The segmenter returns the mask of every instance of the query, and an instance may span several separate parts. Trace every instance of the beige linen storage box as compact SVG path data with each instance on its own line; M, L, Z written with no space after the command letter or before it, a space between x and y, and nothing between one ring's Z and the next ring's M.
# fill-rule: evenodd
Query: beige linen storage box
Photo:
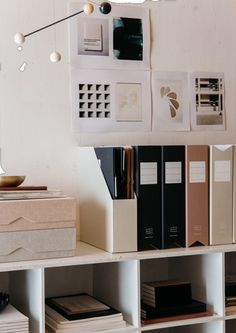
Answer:
M76 200L72 198L68 197L64 198L36 199L18 200L14 200L0 201L0 232L19 231L46 229L61 228L71 228L75 227L76 215Z
M63 228L61 229L35 230L30 231L26 231L6 232L0 233L0 262L6 262L24 260L41 259L63 257L73 256L75 254L76 242L76 228Z
M41 259L74 256L76 247L76 200L68 197L59 198L25 199L0 201L0 262L20 261L24 260Z

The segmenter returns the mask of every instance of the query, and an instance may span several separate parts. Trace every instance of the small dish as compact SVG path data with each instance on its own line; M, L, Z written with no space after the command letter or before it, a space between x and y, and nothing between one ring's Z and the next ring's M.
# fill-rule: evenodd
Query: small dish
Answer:
M0 187L16 187L23 183L24 179L25 181L25 176L9 176L1 175L0 178Z
M0 313L9 303L9 295L6 293L0 292Z

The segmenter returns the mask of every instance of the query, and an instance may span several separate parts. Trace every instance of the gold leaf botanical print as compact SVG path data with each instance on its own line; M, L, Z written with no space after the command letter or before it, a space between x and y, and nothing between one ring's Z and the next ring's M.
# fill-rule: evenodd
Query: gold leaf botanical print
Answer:
M171 91L170 87L166 87L162 86L160 89L160 94L162 98L165 97L167 98L169 102L170 114L172 118L175 118L177 114L177 110L179 109L179 103L177 99L177 94L173 91Z
M176 117L176 112L175 108L171 105L170 106L170 113L172 118Z
M175 92L171 92L167 94L168 97L172 99L177 99L177 94Z
M171 102L173 106L177 109L179 108L179 102L178 101L174 99L170 99L170 104Z
M171 91L170 87L165 87L165 95L166 95Z
M165 87L161 87L160 92L161 97L163 98L165 95Z

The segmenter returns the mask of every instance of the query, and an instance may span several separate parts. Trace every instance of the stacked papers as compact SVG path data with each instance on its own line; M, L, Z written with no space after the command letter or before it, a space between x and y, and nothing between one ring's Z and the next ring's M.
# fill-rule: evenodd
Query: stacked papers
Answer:
M29 321L27 317L20 312L10 304L8 304L8 305L0 314L0 332L3 333L7 333L5 332L12 333L28 333L29 331Z
M15 190L13 191L0 191L0 200L15 200L34 199L42 199L59 198L63 198L67 196L61 192L63 191L57 190L18 190L20 191Z
M115 310L96 300L90 296L82 294L83 295L75 295L71 297L66 297L58 298L53 299L47 300L45 307L45 319L47 331L51 333L85 333L100 332L98 333L113 331L117 329L123 329L127 327L126 323L123 319L122 313ZM77 308L76 314L71 312L71 310L75 310L75 302L72 297L74 297L77 303L76 310ZM68 314L69 311L65 312L66 305L70 305L70 314ZM89 308L84 307L88 300L89 302ZM82 301L80 304L80 298L81 297ZM64 308L62 311L62 304Z

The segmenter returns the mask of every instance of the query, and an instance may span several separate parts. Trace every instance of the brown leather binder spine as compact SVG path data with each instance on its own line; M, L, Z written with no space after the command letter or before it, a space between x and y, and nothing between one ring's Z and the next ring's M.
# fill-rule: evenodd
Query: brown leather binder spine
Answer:
M209 171L208 173L209 166L209 147L206 145L188 145L186 148L186 244L188 247L196 245L208 245L209 243L209 190Z

